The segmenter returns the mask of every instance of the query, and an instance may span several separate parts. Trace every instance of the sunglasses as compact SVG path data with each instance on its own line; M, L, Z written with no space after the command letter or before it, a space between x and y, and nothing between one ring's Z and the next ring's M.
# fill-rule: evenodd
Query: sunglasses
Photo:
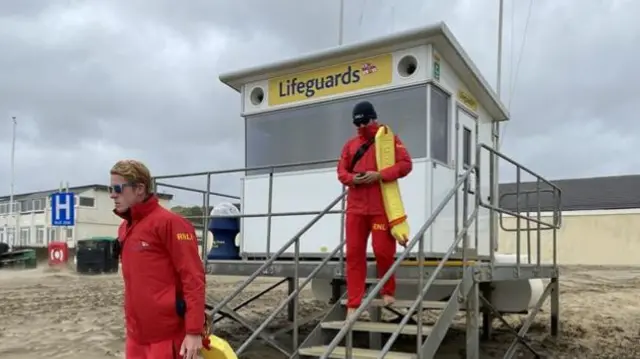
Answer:
M108 186L108 191L111 195L111 193L121 194L123 191L125 187L131 187L131 188L135 187L135 184L131 183L125 183L123 184L119 184Z
M362 125L366 125L370 123L371 121L372 120L368 117L357 117L353 119L353 124L357 127L361 126Z

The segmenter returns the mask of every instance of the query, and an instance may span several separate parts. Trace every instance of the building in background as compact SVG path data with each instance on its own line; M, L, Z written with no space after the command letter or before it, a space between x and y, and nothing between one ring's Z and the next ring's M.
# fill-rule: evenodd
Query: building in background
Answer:
M562 227L557 233L558 263L564 265L640 265L640 175L617 176L558 180L552 182L562 190ZM502 216L502 228L499 239L499 253L516 254L517 233L504 229L515 229L517 224L516 219L509 216ZM515 196L509 194L517 191L514 183L500 185L500 193L502 197L501 206L516 212ZM541 262L552 262L552 231L541 231ZM542 192L540 197L541 221L552 222L553 197L547 192ZM530 196L529 204L521 194L519 209L522 214L529 210L531 216L535 216L538 206L534 195ZM533 259L537 258L536 231L531 231L531 250ZM527 254L527 233L520 231L521 253ZM536 183L521 183L520 191L536 191ZM526 221L521 221L521 228L525 229ZM530 224L535 229L535 223ZM546 188L543 183L542 190Z
M69 192L73 192L76 196L75 201L76 210L75 215L75 227L61 228L51 227L50 195L59 190L52 190L14 195L15 219L10 213L10 200L9 196L0 197L0 242L6 242L15 247L46 247L50 241L66 240L70 247L74 247L77 240L96 236L117 236L117 229L122 219L113 214L113 201L109 198L108 186L96 184L69 188ZM162 206L170 209L170 202L173 196L169 194L158 194ZM10 238L15 238L11 242Z

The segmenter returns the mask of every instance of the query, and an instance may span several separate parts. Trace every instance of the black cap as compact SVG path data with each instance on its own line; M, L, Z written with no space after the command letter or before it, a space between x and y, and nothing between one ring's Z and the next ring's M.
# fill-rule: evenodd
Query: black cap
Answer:
M363 101L356 104L353 109L352 116L354 124L358 125L367 123L371 120L377 119L377 114L374 107L369 101Z

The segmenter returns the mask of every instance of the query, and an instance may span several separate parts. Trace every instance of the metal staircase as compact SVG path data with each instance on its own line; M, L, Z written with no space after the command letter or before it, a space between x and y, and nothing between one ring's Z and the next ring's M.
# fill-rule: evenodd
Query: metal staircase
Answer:
M316 329L301 346L299 353L301 357L316 357L366 359L372 358L407 359L418 357L416 353L421 352L423 358L429 358L433 357L456 314L467 305L463 298L463 294L468 294L470 287L463 285L463 280L455 280L458 284L449 299L445 301L423 301L419 303L409 300L400 300L395 302L392 307L385 307L381 300L375 298L367 309L371 320L362 320L356 316L353 320L345 320L345 308L346 300L341 300L327 317L323 319ZM385 309L392 309L396 314L400 309L406 313L400 323L385 322L381 320L381 312ZM418 307L424 310L439 311L438 319L432 324L422 323L422 318L413 319L413 315L421 312ZM413 337L416 341L416 346L407 346L403 348L391 350L394 342L400 335ZM353 337L359 333L368 333L368 340L361 340L367 343L367 348L355 347ZM331 348L332 341L336 341L338 331L351 325L350 331L336 347ZM382 348L381 342L382 334L392 335ZM432 285L438 285L442 282L449 284L452 280L435 280Z
M553 224L541 222L539 207L537 219L502 210L490 204L482 202L480 178L478 170L481 149L489 150L491 157L491 166L495 166L493 156L504 158L518 166L518 180L521 166L481 143L476 150L476 163L459 176L457 181L399 255L387 273L378 280L369 281L370 287L361 305L351 317L345 318L346 313L344 293L332 306L309 335L301 342L299 332L298 307L299 293L330 263L334 263L339 256L341 267L343 262L344 237L311 271L305 273L305 279L300 283L300 241L302 236L327 213L332 213L335 206L342 201L343 209L346 190L333 200L283 246L269 258L229 295L211 308L211 315L221 314L234 320L249 329L252 333L236 351L239 356L259 337L282 354L286 358L366 358L418 358L422 359L433 358L455 317L463 309L466 317L466 358L479 359L479 308L481 302L493 312L498 313L480 293L479 282L490 282L494 271L493 261L489 264L490 270L483 270L474 262L468 260L471 234L478 238L478 215L480 207L513 215L528 221L537 222L538 239L537 248L540 254L540 229L553 229L553 272L545 271L537 257L537 267L532 264L521 264L518 250L517 274L516 278L520 278L522 268L535 273L534 277L549 274L549 278L553 278L537 308L550 293L555 293L552 302L552 312L557 312L557 276L555 231L559 226L560 217L554 214ZM411 253L425 253L424 235L453 199L455 208L454 218L455 236L448 250L437 263L426 263L424 256L417 256L417 278L412 280L419 292L414 300L399 300L390 307L384 307L378 296L383 286L403 264ZM257 278L268 272L291 246L294 246L294 283L288 295L259 326L255 327L227 305ZM290 346L276 340L276 333L267 333L266 328L287 305L293 304L293 323L291 330ZM451 295L444 301L437 302L424 300L433 286L446 285L454 287ZM455 271L442 271L454 253L462 256L462 261ZM382 310L392 311L402 319L397 323L382 322L381 317ZM415 337L415 345L401 347L395 343L401 335ZM438 311L439 315L434 323L426 324L422 314L424 310ZM516 333L513 348L519 343L533 351L525 341L522 330ZM367 345L359 345L361 336L368 338ZM343 281L344 270L340 270L335 276ZM370 321L361 320L365 311L369 313ZM557 333L557 314L551 331ZM475 193L474 203L469 203L469 193ZM506 357L512 357L516 350L511 348Z
M467 301L468 295L475 283L472 274L472 267L467 266L468 230L475 221L478 211L478 203L474 204L472 214L468 214L469 206L467 198L470 177L475 168L470 168L459 177L458 181L407 245L406 249L400 254L390 269L369 292L353 316L338 322L332 317L327 317L319 325L322 335L311 335L299 351L300 356L323 358L351 358L355 359L382 358L432 358L439 347L455 316L463 306L478 305L477 300ZM382 323L378 321L370 322L358 321L362 314L373 306L379 308L380 304L376 299L383 286L403 263L414 247L419 246L419 253L423 253L424 243L424 235L451 200L457 200L460 194L464 196L462 216L464 220L462 225L449 249L428 278L424 278L425 266L423 255L418 257L418 270L421 276L416 282L417 288L421 288L420 294L412 301L397 302L394 307L405 307L406 313L398 324ZM448 302L433 302L424 300L429 290L438 280L438 276L444 265L458 248L462 241L463 247L462 274ZM353 331L374 334L387 333L391 335L382 348L376 349L353 348ZM416 346L404 352L390 350L400 334L416 336ZM434 325L424 325L421 313L426 309L441 309L440 315ZM317 343L318 337L323 341L327 338L333 338L327 343ZM416 315L415 325L407 323ZM344 340L344 345L340 345Z

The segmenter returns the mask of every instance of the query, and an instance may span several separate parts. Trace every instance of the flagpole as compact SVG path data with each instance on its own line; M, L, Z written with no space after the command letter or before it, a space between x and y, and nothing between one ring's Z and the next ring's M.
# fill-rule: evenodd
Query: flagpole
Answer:
M15 115L12 118L12 143L11 147L10 174L10 189L9 210L10 216L14 222L13 227L13 235L11 239L7 238L7 242L10 246L14 247L16 242L17 228L17 221L16 217L17 211L14 210L16 206L14 202L14 196L15 174L15 151L16 135L17 121Z
M344 40L344 0L340 0L339 18L338 31L338 45L342 47Z

